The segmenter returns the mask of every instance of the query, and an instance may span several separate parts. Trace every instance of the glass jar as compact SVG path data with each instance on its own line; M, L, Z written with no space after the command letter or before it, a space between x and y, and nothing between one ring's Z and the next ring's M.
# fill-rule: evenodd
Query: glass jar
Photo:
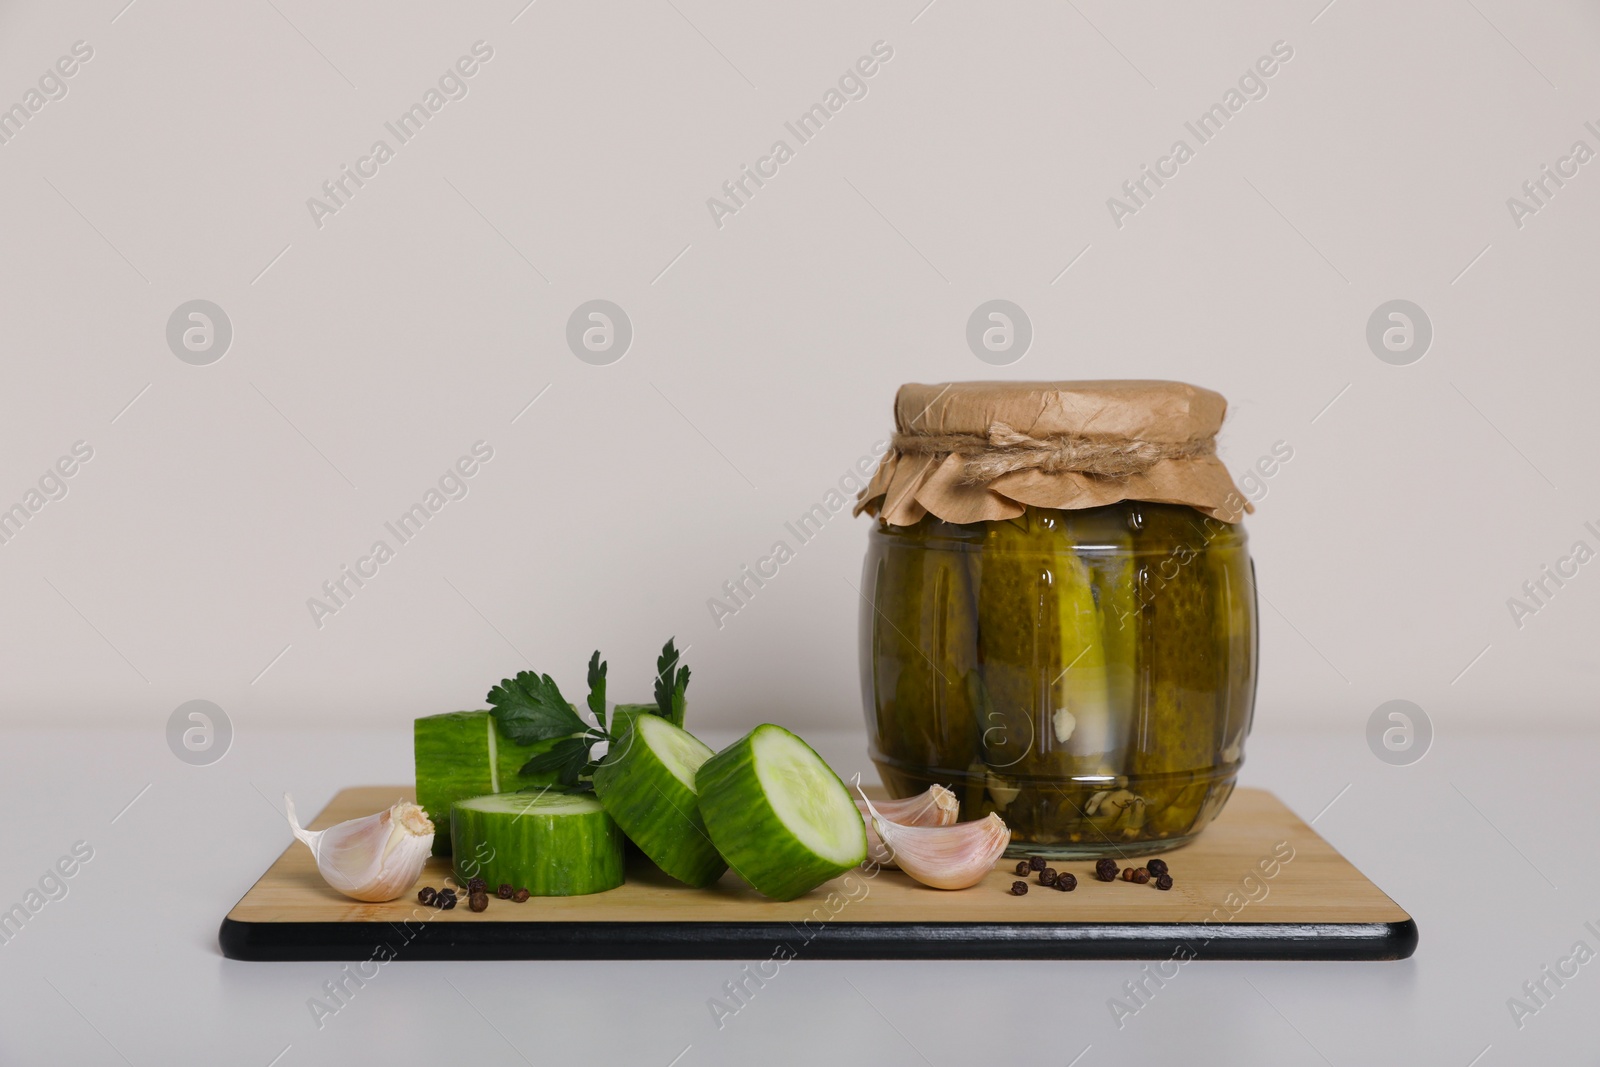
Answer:
M1257 666L1256 592L1244 529L1182 505L1126 501L1078 511L1028 507L1015 519L953 524L929 514L907 527L875 522L866 556L860 633L862 680L871 756L892 796L910 796L938 783L954 789L965 821L998 811L1013 831L1011 852L1073 857L1152 854L1186 843L1218 813L1233 789L1253 711Z

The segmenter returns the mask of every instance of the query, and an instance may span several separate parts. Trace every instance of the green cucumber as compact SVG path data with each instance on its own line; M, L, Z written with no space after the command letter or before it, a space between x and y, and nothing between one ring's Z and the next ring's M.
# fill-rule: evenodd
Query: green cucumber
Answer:
M458 801L451 808L450 821L454 850L454 874L463 885L473 876L482 877L490 887L508 884L537 896L565 896L595 893L619 887L624 881L624 836L614 820L593 797L577 794L531 791L473 797Z
M627 711L620 705L612 721L615 740L592 777L596 795L630 840L669 876L698 888L716 881L728 867L708 837L698 806L695 784L697 770L713 755L712 750L685 731L655 714Z
M971 570L965 559L975 541L972 527L955 526L929 516L867 562L860 611L860 631L867 636L873 654L864 664L863 691L869 695L871 742L891 792L911 796L936 781L949 781L977 759L979 740L988 725L978 715L977 635ZM920 773L931 776L925 781L910 776Z
M657 706L653 703L617 703L611 713L611 728L610 732L613 737L620 737L625 729L625 720L635 718L640 715L656 715L658 711Z
M1001 774L1057 780L1085 774L1116 773L1118 768L1106 766L1118 730L1108 688L1106 646L1088 567L1076 548L1080 520L1065 513L1028 509L1021 518L988 523L977 586L978 650L992 704L984 724L985 763Z
M436 827L433 850L437 856L451 853L450 808L459 799L523 787L554 784L557 772L519 777L518 770L528 759L556 744L554 739L529 745L518 744L503 736L489 711L459 711L417 718L414 724L416 801L429 815Z
M1186 835L1199 820L1213 767L1218 763L1217 721L1226 717L1229 669L1234 664L1222 628L1226 624L1217 604L1221 591L1208 575L1206 557L1195 558L1194 545L1207 545L1206 521L1190 508L1151 506L1144 508L1139 536L1153 544L1178 546L1156 562L1141 567L1139 641L1142 676L1135 725L1137 743L1131 748L1128 769L1146 803L1145 834L1155 838ZM1169 560L1185 570L1180 579L1169 579L1164 569Z
M842 781L804 741L777 725L763 724L701 765L696 777L699 807L713 843L732 868L757 891L775 900L791 900L863 862L868 852L864 823Z

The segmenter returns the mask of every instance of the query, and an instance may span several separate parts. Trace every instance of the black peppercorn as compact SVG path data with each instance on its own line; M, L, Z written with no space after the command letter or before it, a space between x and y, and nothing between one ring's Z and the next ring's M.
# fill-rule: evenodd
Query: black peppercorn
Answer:
M487 882L481 877L476 876L469 878L465 886L469 893L487 889Z
M1118 866L1115 860L1108 858L1101 858L1096 863L1095 875L1099 880L1109 882L1116 878L1118 871Z
M434 903L437 893L433 887L424 887L418 891L417 899L420 903L426 906Z
M1149 872L1152 876L1158 877L1169 873L1169 869L1165 860L1157 858L1148 861L1146 865Z
M1026 895L1029 888L1027 882L1019 880L1013 882L1010 889L1010 893L1017 896Z
M472 912L481 912L487 909L488 905L488 897L487 892L483 891L472 892L469 898L469 907Z
M1058 877L1058 872L1051 868L1046 867L1038 873L1038 879L1040 885L1049 886L1056 884Z
M530 895L529 891L525 888L520 888L515 891L512 897L513 902L520 903L525 902L529 899Z
M1016 874L1025 876L1031 871L1031 863L1027 860L1019 860L1014 869Z
M508 883L502 883L498 888L497 894L500 899L510 899L514 891L512 886Z
M1069 872L1063 872L1058 875L1054 883L1056 889L1060 891L1069 892L1073 891L1077 886L1077 881L1076 876Z
M1030 868L1034 871L1039 871L1044 869L1046 865L1046 859L1042 856L1033 856L1029 858Z
M452 892L448 895L441 893L436 898L436 904L439 909L446 911L454 909L457 904L457 898Z
M1159 890L1166 891L1170 890L1173 884L1173 880L1170 874L1163 873L1157 876L1154 880L1155 887Z

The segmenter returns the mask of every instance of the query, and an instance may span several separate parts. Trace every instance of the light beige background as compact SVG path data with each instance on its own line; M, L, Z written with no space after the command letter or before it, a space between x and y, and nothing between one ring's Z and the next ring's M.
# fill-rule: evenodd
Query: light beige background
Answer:
M246 733L287 723L387 723L479 703L492 681L531 664L577 691L590 649L608 654L616 697L645 697L655 651L669 633L691 647L693 716L707 728L771 718L819 730L858 723L855 590L867 525L842 514L719 630L705 605L888 430L893 389L907 379L1173 377L1219 389L1233 404L1222 447L1236 473L1283 441L1294 449L1249 524L1264 594L1260 724L1346 724L1354 739L1382 700L1414 699L1444 732L1473 723L1574 723L1594 710L1600 562L1590 564L1519 631L1506 602L1600 520L1595 481L1594 241L1600 234L1600 162L1590 163L1519 229L1505 202L1600 120L1593 6L1503 2L1128 4L815 3L777 6L682 0L630 4L199 2L105 0L0 10L0 103L11 104L80 39L95 55L0 153L5 360L0 370L0 504L9 505L79 439L95 456L0 552L0 713L8 723L163 725L183 700L214 699ZM479 439L494 460L320 630L305 603ZM1119 230L1105 204L1279 40L1295 52L1256 99ZM893 60L721 230L705 204L880 39ZM305 204L480 39L494 57L338 214L315 226ZM1395 297L1421 304L1436 330L1426 358L1403 368L1378 361L1363 337L1370 312ZM966 348L966 317L991 297L1022 305L1036 336L1021 362L993 370ZM224 307L236 333L225 359L201 368L178 361L163 338L173 308L198 297ZM625 307L636 339L618 364L586 366L565 347L567 316L592 297Z

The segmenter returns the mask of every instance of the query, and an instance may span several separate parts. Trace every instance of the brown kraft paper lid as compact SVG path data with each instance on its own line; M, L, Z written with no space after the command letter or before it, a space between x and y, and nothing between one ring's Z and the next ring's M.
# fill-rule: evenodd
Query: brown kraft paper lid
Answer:
M1083 509L1129 500L1188 505L1217 520L1234 523L1252 510L1215 452L1215 439L1226 413L1226 400L1214 391L1179 382L1154 380L1110 380L1074 382L1008 382L988 381L901 385L895 401L896 435L869 484L858 496L854 514L868 512L891 526L912 525L929 513L955 524L1020 517L1025 507Z

